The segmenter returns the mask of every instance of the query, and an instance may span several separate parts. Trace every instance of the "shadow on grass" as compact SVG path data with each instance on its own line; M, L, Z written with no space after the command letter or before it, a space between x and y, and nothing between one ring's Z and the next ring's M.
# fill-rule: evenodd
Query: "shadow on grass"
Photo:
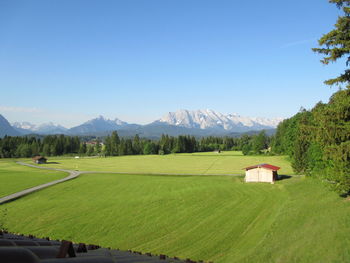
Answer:
M46 164L61 164L58 162L46 162Z
M278 181L281 180L289 179L293 177L292 176L286 175L278 175Z

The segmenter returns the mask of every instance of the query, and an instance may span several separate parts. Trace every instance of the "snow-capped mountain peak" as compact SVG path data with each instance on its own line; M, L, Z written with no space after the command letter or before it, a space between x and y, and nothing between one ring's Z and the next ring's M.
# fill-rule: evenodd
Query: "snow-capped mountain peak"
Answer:
M67 128L57 124L55 124L52 122L37 125L27 122L16 122L11 125L16 129L25 133L29 133L48 134L54 134L65 133L66 130L67 132Z
M121 120L117 118L115 118L114 121L114 123L120 126L124 126L128 124L128 123Z
M235 130L257 130L273 128L277 126L279 122L283 120L282 118L276 118L272 119L259 117L244 117L239 115L235 113L226 115L223 114L210 109L200 110L195 110L191 111L182 109L175 112L170 112L157 121L164 123L172 125L184 127L189 128L212 129Z
M72 128L68 129L64 127L51 122L40 125L35 125L28 122L17 122L13 123L12 132L10 131L6 134L29 134L33 133L46 135L47 134L88 135L101 135L117 130L125 134L139 134L146 133L152 136L155 134L201 134L229 135L232 133L237 133L267 129L274 129L283 119L279 118L247 117L235 113L225 114L209 109L199 110L190 110L182 109L175 112L168 113L160 119L147 125L129 124L117 118L113 119L109 119L102 116L92 119ZM7 124L3 122L4 128Z
M114 125L121 126L126 125L129 123L119 120L121 119L116 118L113 120L108 119L101 115L99 117L92 119L84 123L86 125L103 125L116 126Z
M36 126L34 130L35 131L39 133L45 134L56 133L64 133L68 129L58 124L54 124L53 122L48 122L50 123L46 123Z
M13 125L12 126L16 128L31 130L34 130L36 127L36 125L28 122L15 122L11 124Z

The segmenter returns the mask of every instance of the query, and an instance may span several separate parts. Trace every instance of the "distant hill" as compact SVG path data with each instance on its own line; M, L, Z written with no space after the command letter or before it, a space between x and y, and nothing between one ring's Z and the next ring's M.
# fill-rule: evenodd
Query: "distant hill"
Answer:
M99 116L99 117L88 121L80 125L67 130L67 134L74 135L90 135L107 133L114 130L119 130L125 128L137 128L139 125L130 124L127 123L116 118L117 119L111 120L107 119L102 116Z
M0 113L0 137L4 137L5 135L12 136L17 136L21 135L21 133L11 126L9 122L8 122L6 118L4 118Z

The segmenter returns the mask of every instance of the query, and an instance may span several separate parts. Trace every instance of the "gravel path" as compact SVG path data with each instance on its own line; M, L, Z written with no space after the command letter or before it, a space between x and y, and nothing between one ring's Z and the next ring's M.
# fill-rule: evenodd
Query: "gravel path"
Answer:
M82 173L79 171L68 170L62 169L58 169L52 168L42 167L21 162L17 162L18 164L35 168L43 169L48 170L54 170L59 171L66 172L70 175L62 179L57 180L47 183L30 188L13 194L0 198L0 204L2 204L19 198L26 195L42 189L50 186L53 185L73 179L79 176Z

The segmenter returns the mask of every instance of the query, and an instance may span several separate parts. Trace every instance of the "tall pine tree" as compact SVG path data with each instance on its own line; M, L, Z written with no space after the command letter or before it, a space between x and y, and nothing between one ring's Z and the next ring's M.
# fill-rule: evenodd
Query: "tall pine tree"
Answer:
M323 157L329 164L326 170L327 179L332 182L338 192L344 195L350 194L350 71L349 67L350 63L350 0L331 0L328 2L336 4L338 8L342 9L344 14L338 17L338 19L333 30L321 37L319 43L323 48L314 48L313 50L324 55L322 63L327 64L330 62L334 62L344 57L346 58L346 69L341 75L335 78L325 81L326 84L331 85L345 83L347 89L336 92L331 98L328 104L321 108L321 110L315 110L315 119L318 124L315 129L316 135L316 141L322 148L324 155Z
M334 29L322 36L319 40L319 44L322 48L313 48L313 51L324 55L324 57L321 61L322 63L327 65L331 62L334 62L343 57L347 57L346 60L346 67L349 67L350 63L350 2L349 0L330 0L329 3L335 3L337 7L342 9L344 13L344 16L339 16ZM335 78L324 81L329 85L345 83L348 85L350 81L350 69L347 68L341 75ZM350 88L349 86L346 87Z

